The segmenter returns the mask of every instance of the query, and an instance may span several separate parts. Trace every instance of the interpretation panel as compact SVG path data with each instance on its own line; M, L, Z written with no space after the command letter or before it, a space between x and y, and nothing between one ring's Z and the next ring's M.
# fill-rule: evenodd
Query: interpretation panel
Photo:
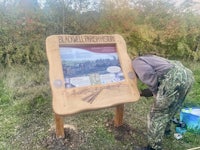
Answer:
M55 35L49 36L46 40L46 48L49 64L49 70L50 84L52 91L54 112L59 115L68 115L89 110L94 110L108 107L112 107L121 104L137 101L139 98L139 92L138 92L135 74L132 68L131 61L128 55L125 42L121 36L116 34L112 35L106 35Z

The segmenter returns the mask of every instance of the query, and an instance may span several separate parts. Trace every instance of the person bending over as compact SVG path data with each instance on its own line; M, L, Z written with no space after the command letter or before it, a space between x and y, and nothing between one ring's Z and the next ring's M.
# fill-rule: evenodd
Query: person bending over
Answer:
M147 132L148 138L148 146L142 149L154 149L158 150L162 149L162 142L165 131L168 131L170 128L170 121L181 107L184 100L186 96L190 90L193 83L194 79L192 71L185 67L178 61L174 61L170 60L154 55L146 55L142 56L139 56L134 59L132 63L133 64L133 68L135 72L137 77L141 80L142 83L146 84L154 97L155 98L154 103L148 116L148 128ZM141 96L146 94L142 93L141 92Z

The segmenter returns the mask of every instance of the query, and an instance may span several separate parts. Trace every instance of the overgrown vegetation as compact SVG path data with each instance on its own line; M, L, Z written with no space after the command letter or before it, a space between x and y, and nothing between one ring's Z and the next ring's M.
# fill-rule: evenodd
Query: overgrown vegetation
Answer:
M37 148L38 140L46 135L47 135L47 130L50 124L49 123L52 119L51 112L52 114L49 89L47 77L48 77L47 73L44 68L45 67L38 66L34 68L27 68L20 66L16 66L16 69L13 68L7 69L0 68L4 71L0 73L0 123L1 132L0 141L0 149L31 149L29 143L34 142Z
M55 141L54 122L53 113L51 103L51 91L49 86L48 71L48 66L45 49L45 40L47 36L54 34L121 34L126 41L130 57L139 53L153 52L158 53L167 57L179 59L194 72L196 81L184 104L184 107L200 106L200 69L199 65L200 57L200 21L199 8L195 13L193 5L200 6L199 2L185 1L179 6L175 7L172 0L151 1L149 0L115 0L111 1L105 0L96 1L82 0L47 0L42 7L40 3L36 0L4 0L0 2L0 110L0 149L12 149L19 150L24 149L28 150L37 149L86 149L131 149L135 146L146 144L146 115L153 101L152 97L147 99L143 98L139 101L135 103L125 105L125 112L124 116L125 126L119 129L112 128L112 121L114 114L113 108L90 112L83 113L72 116L66 118L65 123L76 125L77 131L73 135L69 134L67 141ZM179 150L200 146L200 136L187 131L182 140L177 140L173 137L173 133L169 136L165 137L164 144L164 150ZM174 133L175 128L171 127Z
M179 7L175 7L172 0L153 1L147 0L130 0L112 1L102 0L94 2L87 0L49 0L41 7L37 0L25 0L13 1L5 0L0 2L0 35L0 57L1 63L5 66L12 66L18 64L37 64L46 62L45 45L45 40L47 36L54 34L115 34L113 33L121 34L126 40L130 56L139 53L150 52L155 52L172 57L178 57L186 59L199 60L200 56L199 46L200 40L200 14L189 10L194 10L193 5L200 6L199 2L187 1L183 2Z

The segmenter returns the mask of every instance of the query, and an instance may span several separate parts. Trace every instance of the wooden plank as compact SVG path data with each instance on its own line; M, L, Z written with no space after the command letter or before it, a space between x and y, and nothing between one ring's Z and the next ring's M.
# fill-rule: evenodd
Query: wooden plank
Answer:
M106 34L98 35L89 35L57 35L49 36L46 41L46 47L47 55L49 63L49 74L53 100L52 101L53 109L56 114L63 116L67 115L71 115L77 113L90 110L95 110L105 108L112 107L126 103L133 102L139 100L139 92L137 88L137 80L134 72L132 66L131 60L128 55L125 41L121 36L116 34L112 35L104 35ZM116 48L119 61L124 78L124 80L107 84L99 84L88 86L79 87L71 88L66 88L66 80L62 64L60 50L60 46L65 47L75 46L79 47L82 45L93 45L94 47L97 45L103 46L108 44L109 45L114 45Z
M116 106L115 116L114 121L114 125L115 127L119 127L119 126L123 125L123 120L124 108L124 104L123 104Z
M64 138L65 137L64 130L64 124L63 117L56 114L54 114L55 118L56 132L56 137L59 138Z

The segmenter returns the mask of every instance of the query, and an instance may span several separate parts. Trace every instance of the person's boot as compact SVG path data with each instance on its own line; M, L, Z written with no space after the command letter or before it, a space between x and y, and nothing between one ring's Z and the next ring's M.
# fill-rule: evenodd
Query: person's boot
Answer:
M134 150L156 150L152 148L148 145L149 146L143 147L135 147Z

